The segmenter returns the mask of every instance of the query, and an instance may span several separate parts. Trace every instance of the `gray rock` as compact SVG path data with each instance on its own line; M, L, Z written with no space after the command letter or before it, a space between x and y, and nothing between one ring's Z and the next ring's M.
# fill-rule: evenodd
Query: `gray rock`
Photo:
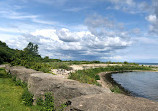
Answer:
M30 75L31 74L36 73L38 72L32 69L28 69L22 66L15 66L11 67L7 66L6 70L14 76L16 76L16 78L21 80L27 83L28 83L28 79ZM42 73L41 71L40 73Z
M142 98L127 96L122 94L108 93L101 93L103 94L98 94L82 96L75 98L71 99L70 101L72 102L71 107L71 111L158 111L158 102L154 102L150 100L144 99L146 98Z
M29 91L33 93L35 97L36 98L41 95L44 95L45 92L53 92L55 100L56 105L58 105L62 103L68 101L66 100L81 96L82 95L97 94L105 92L107 93L111 93L111 92L108 88L104 88L93 85L86 84L80 83L78 81L67 79L59 78L58 76L50 74L44 73L33 73L35 74L31 74L28 81Z

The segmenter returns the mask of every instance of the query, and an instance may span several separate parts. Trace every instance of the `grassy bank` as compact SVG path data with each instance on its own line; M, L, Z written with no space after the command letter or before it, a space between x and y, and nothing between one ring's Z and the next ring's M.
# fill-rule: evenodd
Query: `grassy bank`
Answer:
M149 67L134 65L124 65L122 66L108 66L103 68L103 67L91 69L81 70L74 72L76 73L71 73L69 77L69 79L71 79L79 81L83 83L94 84L98 85L100 84L96 81L100 79L98 73L103 72L117 71L121 72L125 71L138 70L153 70Z
M0 111L37 111L41 110L39 108L41 107L35 106L24 106L26 105L22 104L22 100L21 97L23 93L24 89L20 86L16 86L15 84L16 83L12 81L12 78L9 78L4 69L2 68L0 68Z

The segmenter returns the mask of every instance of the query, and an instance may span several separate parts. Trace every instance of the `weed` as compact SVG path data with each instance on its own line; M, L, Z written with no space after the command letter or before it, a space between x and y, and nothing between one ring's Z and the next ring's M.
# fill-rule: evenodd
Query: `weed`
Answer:
M121 93L121 91L119 87L117 86L112 86L114 87L110 88L111 91L115 93Z
M44 102L42 98L43 97L39 97L38 99L37 97L36 103L37 105L42 106L43 106Z
M23 93L21 99L22 97L22 103L26 105L27 106L32 106L33 102L33 95L29 92L27 88L26 88Z
M55 111L54 103L54 99L52 95L53 94L49 92L45 94L45 99L44 103L43 107L44 105L43 109L47 111Z
M12 76L12 79L15 83L16 81L16 76Z
M15 85L18 86L22 86L21 80L19 79L15 81Z

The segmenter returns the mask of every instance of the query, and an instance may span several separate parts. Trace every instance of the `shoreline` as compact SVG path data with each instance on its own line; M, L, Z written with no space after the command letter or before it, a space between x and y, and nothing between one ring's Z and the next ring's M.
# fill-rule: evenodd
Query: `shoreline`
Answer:
M122 85L118 83L110 76L113 74L121 73L128 72L158 72L158 71L151 71L147 70L149 71L135 70L131 71L133 70L129 71L116 71L106 72L102 72L98 74L100 76L100 80L98 81L101 85L101 86L105 88L109 88L111 91L111 89L116 87L117 86L119 88L120 92L120 94L123 94L127 96L138 97L133 95L132 95L130 91L121 86Z
M130 91L127 90L114 80L111 76L113 74L121 73L128 72L136 72L134 71L113 71L111 72L102 72L98 74L100 76L100 80L101 86L105 88L109 88L111 91L111 89L116 87L117 86L119 88L120 92L120 94L123 94L128 96L132 96Z

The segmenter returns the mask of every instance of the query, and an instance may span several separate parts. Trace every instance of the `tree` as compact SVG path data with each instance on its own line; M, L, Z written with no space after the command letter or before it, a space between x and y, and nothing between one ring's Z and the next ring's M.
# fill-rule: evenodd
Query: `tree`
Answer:
M29 54L36 56L39 56L38 51L38 45L36 44L34 44L31 42L30 41L26 48L24 48L24 51Z
M14 55L15 51L15 50L9 48L6 44L6 43L0 41L0 64L4 63L5 62L11 62L11 57Z

